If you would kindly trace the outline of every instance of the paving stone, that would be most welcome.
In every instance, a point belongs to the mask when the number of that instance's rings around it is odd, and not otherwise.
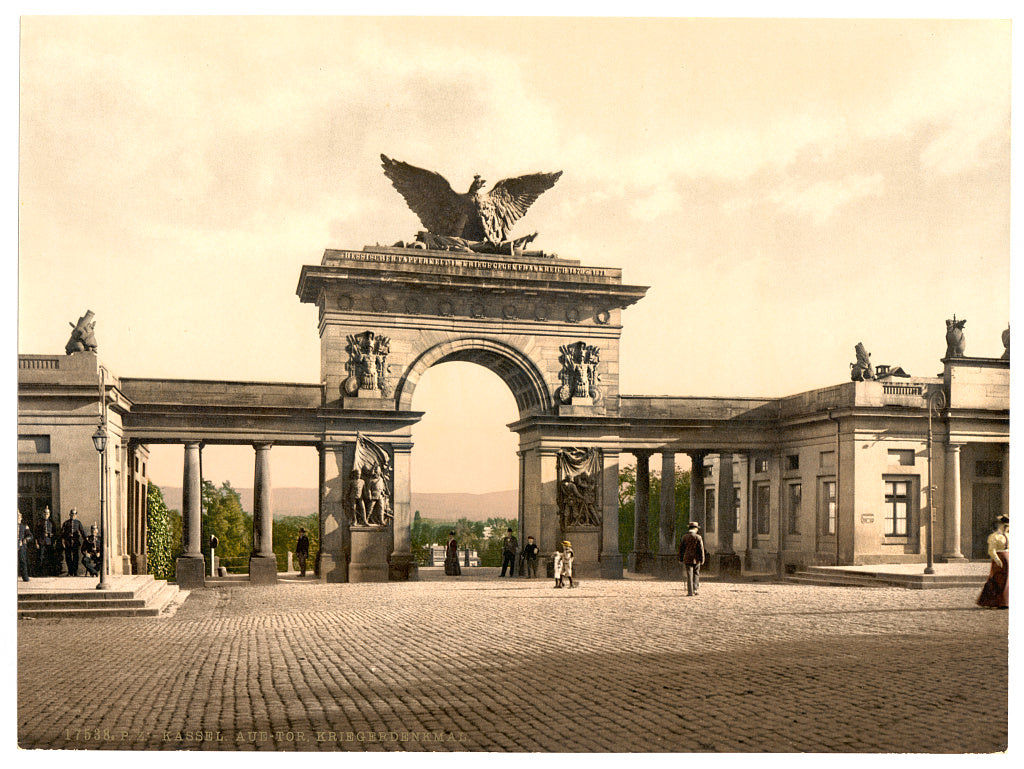
[[[152,750],[711,752],[837,752],[992,753],[1007,748],[1007,612],[976,609],[976,588],[917,590],[704,581],[700,597],[688,598],[681,583],[640,580],[589,580],[577,590],[554,591],[548,582],[465,578],[455,580],[348,585],[295,582],[196,590],[172,617],[18,621],[18,739],[20,747]]]

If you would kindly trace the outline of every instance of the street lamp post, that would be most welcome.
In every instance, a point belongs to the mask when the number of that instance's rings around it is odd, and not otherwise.
[[[932,475],[933,416],[937,418],[945,406],[946,400],[943,389],[937,388],[930,391],[926,396],[928,414],[927,457],[928,511],[926,522],[926,553],[927,561],[924,574],[934,574],[933,554],[934,504],[934,489]]]
[[[105,520],[106,516],[105,491],[105,451],[107,436],[102,423],[92,437],[93,443],[100,457],[100,540],[101,544],[100,553],[99,582],[96,589],[105,590],[112,588],[107,579],[107,566],[106,549],[107,545]]]

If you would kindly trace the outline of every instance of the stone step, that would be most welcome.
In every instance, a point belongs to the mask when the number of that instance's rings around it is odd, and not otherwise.
[[[117,578],[118,590],[96,590],[94,585],[89,589],[22,592],[18,595],[18,618],[37,618],[114,617],[133,617],[156,616],[183,600],[188,595],[164,580],[156,580],[147,575]]]
[[[969,575],[903,574],[866,572],[815,567],[806,571],[797,572],[786,577],[787,582],[793,583],[828,586],[891,587],[900,587],[910,589],[932,589],[962,587],[979,587],[984,584],[985,579]]]

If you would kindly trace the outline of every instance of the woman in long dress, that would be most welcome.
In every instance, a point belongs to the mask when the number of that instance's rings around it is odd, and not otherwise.
[[[449,576],[461,576],[461,568],[459,562],[458,544],[455,538],[455,532],[451,530],[446,548],[445,569],[445,574]]]
[[[989,556],[992,561],[989,578],[985,585],[977,602],[979,606],[986,607],[1008,608],[1009,604],[1008,592],[1009,554],[1008,529],[1009,520],[1007,516],[1000,516],[996,521],[995,531],[988,536],[987,547]]]

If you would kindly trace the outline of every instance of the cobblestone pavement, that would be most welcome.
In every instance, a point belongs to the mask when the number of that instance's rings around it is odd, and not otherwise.
[[[577,589],[554,590],[548,580],[503,580],[496,577],[427,577],[422,582],[337,585],[291,581],[271,587],[225,587],[194,591],[173,617],[149,619],[21,620],[18,624],[18,739],[21,747],[123,749],[720,752],[995,752],[1007,747],[1007,611],[977,609],[976,590],[818,587],[785,584],[705,582],[698,597],[687,597],[681,584],[644,580],[586,581]]]

